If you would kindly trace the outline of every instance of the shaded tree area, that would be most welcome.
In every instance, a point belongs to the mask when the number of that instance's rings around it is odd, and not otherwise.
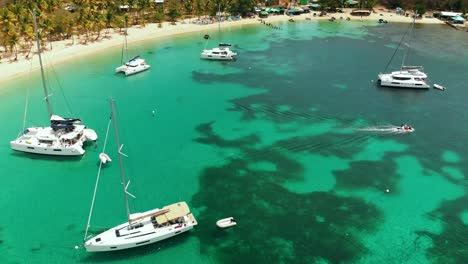
[[[151,0],[39,0],[15,0],[11,1],[1,1],[0,16],[0,52],[14,55],[16,60],[18,53],[23,53],[27,59],[33,46],[34,34],[32,15],[32,10],[36,11],[39,27],[39,36],[45,49],[53,49],[52,41],[71,39],[71,45],[78,39],[85,43],[107,37],[110,29],[117,29],[121,32],[124,27],[131,26],[145,26],[149,23],[159,23],[159,27],[163,21],[170,21],[173,25],[180,19],[210,15],[214,16],[219,9],[227,14],[242,15],[252,11],[257,2],[253,0],[165,0],[163,4]]]

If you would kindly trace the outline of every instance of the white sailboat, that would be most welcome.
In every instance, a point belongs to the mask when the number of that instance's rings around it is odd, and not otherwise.
[[[399,71],[394,71],[390,73],[382,73],[378,74],[379,81],[381,86],[401,88],[426,89],[430,88],[430,86],[426,80],[428,76],[424,71],[423,66],[406,66],[405,63],[408,53],[410,49],[409,43],[403,58],[401,67]],[[413,20],[410,30],[410,44],[412,32],[414,28],[416,14],[415,13]],[[399,49],[397,48],[395,52]]]
[[[85,234],[85,242],[84,246],[88,252],[92,252],[113,251],[137,247],[150,244],[156,242],[172,237],[190,230],[197,225],[197,221],[191,212],[186,202],[181,201],[177,203],[143,212],[131,214],[128,201],[128,195],[132,196],[127,190],[128,185],[126,182],[123,168],[121,146],[119,140],[116,117],[115,112],[114,101],[111,99],[112,119],[113,124],[120,168],[121,180],[126,205],[127,217],[127,222],[118,225],[100,234],[88,239],[87,234],[90,225],[99,174],[97,180],[86,231]]]
[[[202,59],[213,60],[235,60],[237,53],[233,51],[230,49],[231,45],[232,44],[226,43],[219,43],[218,47],[217,47],[210,49],[204,49],[202,53],[201,52],[201,57]],[[220,4],[218,7],[218,32],[220,36]]]
[[[18,151],[38,154],[62,156],[76,156],[84,154],[83,143],[87,141],[93,141],[97,140],[97,135],[95,131],[82,124],[80,119],[76,118],[64,118],[53,114],[49,98],[48,90],[46,84],[41,55],[41,49],[38,34],[38,30],[35,12],[33,12],[34,27],[41,73],[42,83],[44,91],[46,104],[48,109],[48,113],[50,118],[50,126],[46,127],[32,127],[25,129],[17,139],[9,142],[12,149]]]
[[[125,62],[123,62],[124,55],[122,52],[122,59],[121,63],[123,63],[123,64],[115,69],[115,72],[118,73],[122,72],[123,73],[127,76],[131,75],[148,70],[151,66],[143,59],[142,59],[140,55],[138,55],[132,58]],[[125,29],[124,40],[124,45],[125,57],[128,58],[128,54],[127,35],[127,28]]]

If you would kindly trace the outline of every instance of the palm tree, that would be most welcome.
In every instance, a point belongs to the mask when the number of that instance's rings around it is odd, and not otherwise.
[[[105,34],[105,38],[107,37],[109,30],[112,26],[112,24],[115,18],[115,14],[113,10],[112,9],[108,9],[105,14],[105,25],[106,29]]]
[[[18,33],[14,32],[11,32],[11,33],[8,40],[8,44],[10,48],[10,50],[15,52],[15,56],[14,60],[17,61],[18,53],[17,45],[18,45],[20,41],[19,42],[19,37]]]

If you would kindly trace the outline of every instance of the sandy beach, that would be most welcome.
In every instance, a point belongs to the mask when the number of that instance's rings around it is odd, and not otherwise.
[[[71,40],[57,41],[52,43],[52,49],[44,51],[42,55],[46,67],[51,64],[55,65],[80,56],[89,55],[102,50],[121,46],[123,42],[123,36],[117,29],[110,31],[107,38],[84,44],[80,44],[79,40],[75,39],[73,46]],[[167,22],[163,23],[161,28],[156,24],[148,24],[144,27],[139,26],[133,27],[128,29],[128,42],[136,42],[197,32],[209,32],[217,29],[218,25],[217,23],[201,25],[192,23],[195,19],[194,18],[178,22],[174,26]],[[349,16],[352,21],[377,21],[382,18],[390,23],[408,23],[412,22],[412,18],[399,15],[392,13],[379,10],[366,17],[350,16],[351,9],[345,9],[343,13],[334,13],[321,17],[317,16],[313,16],[314,10],[310,13],[296,16],[277,15],[262,19],[267,23],[271,23],[287,21],[292,18],[296,21],[309,20],[327,20],[334,16],[337,20],[333,23],[346,23]],[[26,59],[24,54],[18,54],[18,61],[11,61],[13,57],[7,58],[2,58],[0,61],[1,82],[13,79],[24,75],[39,69],[38,56],[32,56],[32,59]],[[245,26],[260,23],[260,18],[253,18],[234,21],[226,21],[221,23],[221,29],[225,28]],[[416,23],[435,24],[444,24],[444,22],[434,18],[424,18],[416,20]],[[33,47],[33,51],[37,50]]]

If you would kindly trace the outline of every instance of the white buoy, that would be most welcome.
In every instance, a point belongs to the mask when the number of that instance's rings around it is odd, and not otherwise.
[[[389,193],[391,191],[388,189],[386,189],[386,193]]]
[[[78,249],[79,249],[79,246],[77,245],[73,248]]]
[[[155,110],[153,110],[152,113],[153,116],[155,116]]]

